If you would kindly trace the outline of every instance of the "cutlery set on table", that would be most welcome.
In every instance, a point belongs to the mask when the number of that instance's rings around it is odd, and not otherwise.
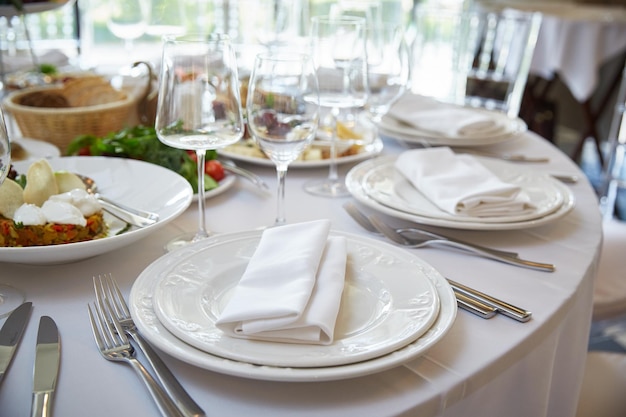
[[[576,183],[577,175],[554,174],[529,168],[532,164],[549,162],[549,158],[539,155],[526,155],[514,152],[496,152],[489,148],[515,139],[528,129],[523,121],[497,112],[443,103],[429,98],[407,93],[396,102],[380,122],[380,134],[410,146],[398,156],[374,158],[360,163],[352,168],[346,176],[346,185],[355,201],[377,214],[367,215],[350,202],[343,207],[359,225],[369,232],[381,236],[404,248],[413,249],[429,246],[460,251],[514,266],[549,272],[556,270],[553,264],[522,259],[518,254],[486,247],[453,238],[433,229],[501,231],[525,229],[543,225],[560,219],[574,209],[575,201],[573,194],[564,183]],[[531,316],[529,312],[453,281],[447,280],[454,290],[459,307],[485,318],[490,318],[499,312],[521,322],[528,321]],[[410,227],[393,228],[383,220],[382,215],[411,223]]]
[[[31,412],[31,417],[49,417],[52,413],[54,392],[55,392],[61,354],[61,349],[58,329],[53,319],[48,316],[42,316],[40,320],[36,342],[33,370],[33,388]],[[32,308],[32,302],[25,302],[10,314],[0,330],[0,384],[3,381],[19,344],[30,317]]]
[[[145,384],[161,413],[164,417],[200,417],[205,415],[204,411],[198,405],[188,394],[151,346],[143,338],[138,332],[126,303],[117,285],[111,276],[107,275],[93,278],[96,300],[93,306],[88,306],[88,313],[95,341],[102,356],[107,360],[125,362],[131,366]],[[143,353],[155,375],[156,379],[136,357],[135,350],[128,337],[132,339]]]
[[[464,248],[480,256],[485,256],[498,260],[504,259],[509,263],[509,259],[518,259],[517,265],[545,271],[554,271],[554,265],[527,261],[519,259],[517,253],[507,252],[477,245],[414,227],[410,228],[394,229],[387,225],[375,215],[367,216],[353,204],[349,202],[344,204],[344,208],[348,213],[358,224],[371,233],[384,236],[397,243],[411,248],[420,247],[411,242],[410,233],[426,234],[432,239],[425,242],[445,245],[449,244],[455,248]],[[509,317],[521,322],[526,322],[531,319],[532,313],[522,308],[518,307],[460,283],[447,279],[455,294],[458,306],[480,317],[487,319],[494,317],[498,312]]]

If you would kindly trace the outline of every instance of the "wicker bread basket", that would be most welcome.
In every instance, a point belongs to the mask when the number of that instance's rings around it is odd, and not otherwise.
[[[27,106],[20,104],[22,97],[33,92],[54,89],[59,89],[59,87],[45,86],[47,87],[34,87],[14,92],[8,95],[4,102],[4,107],[14,118],[23,136],[46,141],[56,145],[64,154],[68,144],[79,135],[88,134],[103,136],[128,126],[136,121],[138,98],[128,94],[124,99],[104,104],[79,107],[64,107],[60,108]]]

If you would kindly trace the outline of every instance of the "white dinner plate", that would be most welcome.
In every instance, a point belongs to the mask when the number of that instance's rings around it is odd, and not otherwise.
[[[57,264],[70,262],[99,255],[125,246],[144,238],[162,227],[185,211],[191,202],[193,193],[189,182],[177,173],[157,165],[135,160],[122,158],[93,156],[73,156],[71,157],[55,157],[48,160],[55,171],[64,170],[88,176],[95,180],[102,195],[128,206],[154,212],[159,215],[159,221],[152,225],[141,228],[133,227],[123,233],[89,241],[58,245],[23,247],[0,247],[0,262],[32,264]],[[18,173],[25,174],[31,162],[23,161],[14,164]],[[120,226],[114,223],[112,233]]]
[[[17,158],[12,157],[12,162],[14,163],[21,160],[31,160],[35,159],[57,157],[61,155],[58,147],[51,143],[40,140],[20,137],[14,140],[14,142],[20,145],[24,150],[24,154]]]
[[[525,132],[528,129],[526,124],[521,118],[511,118],[505,114],[494,111],[475,109],[478,112],[487,113],[492,118],[496,120],[504,126],[505,130],[492,135],[483,135],[479,137],[448,136],[442,135],[438,135],[432,132],[421,131],[414,127],[403,123],[388,115],[382,117],[379,127],[379,131],[381,135],[411,143],[424,144],[435,146],[449,146],[466,147],[490,145],[505,142],[516,138],[518,134]]]
[[[377,155],[383,150],[383,141],[379,138],[375,138],[372,142],[364,146],[360,152],[352,155],[340,157],[337,158],[337,163],[340,164],[359,162]],[[223,156],[234,160],[263,166],[274,167],[274,163],[270,160],[266,158],[256,157],[228,151],[227,149],[221,149],[217,152]],[[327,167],[329,164],[329,159],[323,159],[319,160],[297,160],[289,164],[289,168],[312,168]]]
[[[438,207],[411,184],[411,182],[396,169],[394,165],[396,158],[391,158],[385,162],[377,165],[364,175],[362,187],[369,197],[386,206],[415,215],[440,219],[465,222],[469,221],[489,223],[502,223],[526,221],[546,216],[560,208],[565,199],[563,188],[559,186],[560,183],[549,175],[531,170],[521,170],[516,166],[502,163],[493,159],[476,157],[481,163],[503,181],[518,186],[528,195],[530,202],[537,208],[533,212],[522,214],[479,218],[474,216],[454,215],[443,210]]]
[[[346,186],[353,197],[363,204],[375,210],[391,216],[415,222],[421,224],[458,229],[473,230],[514,230],[540,226],[559,219],[569,213],[575,207],[575,197],[569,188],[557,181],[551,183],[563,197],[563,201],[557,209],[542,217],[519,221],[508,222],[494,221],[482,221],[478,219],[463,221],[437,217],[430,217],[411,213],[394,208],[381,203],[370,196],[364,186],[364,180],[370,171],[382,164],[387,164],[396,157],[381,157],[371,160],[362,162],[350,170],[346,176]],[[508,162],[493,160],[489,164],[499,165],[501,171],[524,172],[520,167]]]
[[[414,341],[429,329],[439,313],[439,298],[431,280],[405,256],[381,247],[372,248],[371,242],[349,237],[345,284],[335,330],[333,343],[329,345],[282,343],[236,338],[225,335],[215,324],[229,300],[257,247],[263,231],[253,231],[223,237],[218,241],[204,245],[192,254],[172,264],[165,260],[159,262],[167,268],[151,272],[158,281],[153,298],[153,307],[161,323],[173,334],[196,348],[216,356],[254,364],[287,367],[317,367],[343,365],[370,359],[392,352]],[[386,258],[385,262],[373,262],[371,258]]]
[[[163,271],[176,269],[188,259],[193,259],[208,246],[218,244],[223,240],[229,241],[239,236],[246,242],[252,236],[257,236],[258,231],[223,235],[216,235],[205,241],[196,243],[167,254],[150,265],[142,272],[133,285],[129,299],[131,313],[140,331],[146,339],[159,349],[183,361],[208,370],[251,379],[282,381],[325,381],[342,379],[371,374],[395,367],[424,354],[444,337],[455,321],[457,309],[456,300],[451,288],[443,276],[431,266],[415,255],[398,247],[376,240],[349,234],[340,233],[349,239],[353,247],[360,247],[350,261],[355,268],[359,266],[367,267],[370,271],[400,268],[396,263],[405,265],[402,268],[414,270],[413,274],[423,275],[431,281],[436,289],[440,304],[439,313],[434,322],[423,335],[413,342],[391,353],[368,360],[344,365],[299,368],[261,365],[255,365],[248,362],[232,360],[207,353],[190,345],[169,332],[158,318],[154,309],[154,295],[160,282]],[[244,260],[249,256],[249,249],[242,247]],[[367,300],[377,300],[371,295],[367,295]],[[419,297],[415,297],[415,302],[420,303]],[[406,283],[410,289],[412,284]],[[376,279],[371,277],[372,283]],[[207,265],[206,261],[201,265]]]

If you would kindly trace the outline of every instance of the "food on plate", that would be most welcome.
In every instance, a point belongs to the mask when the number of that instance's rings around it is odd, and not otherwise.
[[[17,104],[34,107],[70,108],[100,105],[124,100],[128,97],[126,93],[113,87],[109,81],[105,77],[98,75],[87,75],[68,79],[59,85],[61,87],[34,91],[21,96]]]
[[[173,170],[188,180],[196,194],[198,186],[197,173],[196,169],[197,165],[195,152],[170,147],[160,142],[153,127],[139,125],[110,133],[103,137],[99,137],[92,135],[81,135],[72,140],[65,151],[66,155],[103,156],[120,157],[141,160],[155,164]],[[218,187],[219,183],[224,177],[224,171],[220,162],[216,160],[218,154],[214,151],[207,151],[205,166],[205,190],[208,191]]]
[[[339,157],[345,157],[361,153],[364,147],[362,143],[366,133],[361,133],[357,127],[350,127],[347,123],[337,122],[337,129],[338,141],[337,148]],[[323,130],[318,133],[318,138],[310,145],[305,150],[299,157],[297,161],[318,161],[330,158],[330,149],[328,141],[323,140],[327,137],[330,137],[331,132],[327,130]],[[246,134],[246,137],[238,142],[223,149],[227,152],[248,157],[268,159],[253,138]]]
[[[41,159],[30,165],[25,175],[16,176],[15,172],[0,185],[0,247],[20,247],[64,244],[91,240],[106,236],[108,227],[105,222],[101,205],[93,195],[87,193],[85,186],[75,173],[64,172],[54,172],[47,160]]]
[[[11,160],[13,161],[17,161],[21,160],[26,159],[28,155],[28,151],[20,144],[15,142],[11,142]]]
[[[69,103],[66,97],[62,94],[58,92],[54,91],[36,91],[22,97],[19,101],[19,104],[27,106],[35,107],[39,107],[58,108],[70,107]]]

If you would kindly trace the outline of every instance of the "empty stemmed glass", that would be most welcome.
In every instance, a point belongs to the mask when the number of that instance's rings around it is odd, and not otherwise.
[[[298,26],[297,21],[298,15],[297,2],[290,0],[258,0],[258,7],[256,11],[257,17],[255,31],[256,37],[258,42],[266,47],[270,52],[274,52],[279,48],[295,41],[298,34]]]
[[[366,33],[366,42],[368,77],[369,95],[366,107],[373,122],[375,129],[384,114],[388,111],[392,104],[400,98],[409,88],[410,59],[408,47],[404,39],[404,32],[401,25],[388,22],[384,22],[367,26]]]
[[[364,107],[368,98],[367,61],[365,47],[365,18],[350,16],[331,17],[327,16],[317,16],[312,18],[311,37],[311,52],[316,69],[320,91],[320,106],[330,109],[330,128],[332,132],[331,138],[328,178],[322,181],[313,181],[305,184],[305,190],[312,194],[329,197],[348,196],[349,192],[343,182],[339,180],[337,169],[337,119],[342,109],[355,109]]]
[[[284,202],[285,198],[284,184],[289,164],[298,158],[315,137],[319,119],[319,94],[317,78],[311,58],[307,55],[294,53],[270,53],[257,55],[249,82],[247,102],[247,117],[249,130],[261,149],[276,166],[278,182],[276,226],[286,223]]]
[[[11,164],[11,145],[6,126],[3,112],[0,109],[0,187],[8,175]],[[0,283],[0,318],[1,318],[7,315],[20,305],[24,300],[24,295],[17,289],[9,285]]]
[[[147,0],[113,0],[108,3],[110,8],[109,15],[107,21],[107,26],[112,33],[117,37],[124,40],[126,50],[129,55],[133,48],[134,40],[142,36],[146,31],[149,13]]]
[[[165,36],[164,41],[156,120],[155,124],[158,139],[167,145],[177,148],[195,151],[197,156],[198,192],[198,229],[195,234],[187,235],[175,239],[168,244],[166,249],[171,250],[191,242],[198,241],[209,236],[205,223],[205,189],[204,185],[206,150],[214,150],[232,144],[241,139],[244,129],[236,61],[234,51],[228,37],[220,34],[201,35]]]

